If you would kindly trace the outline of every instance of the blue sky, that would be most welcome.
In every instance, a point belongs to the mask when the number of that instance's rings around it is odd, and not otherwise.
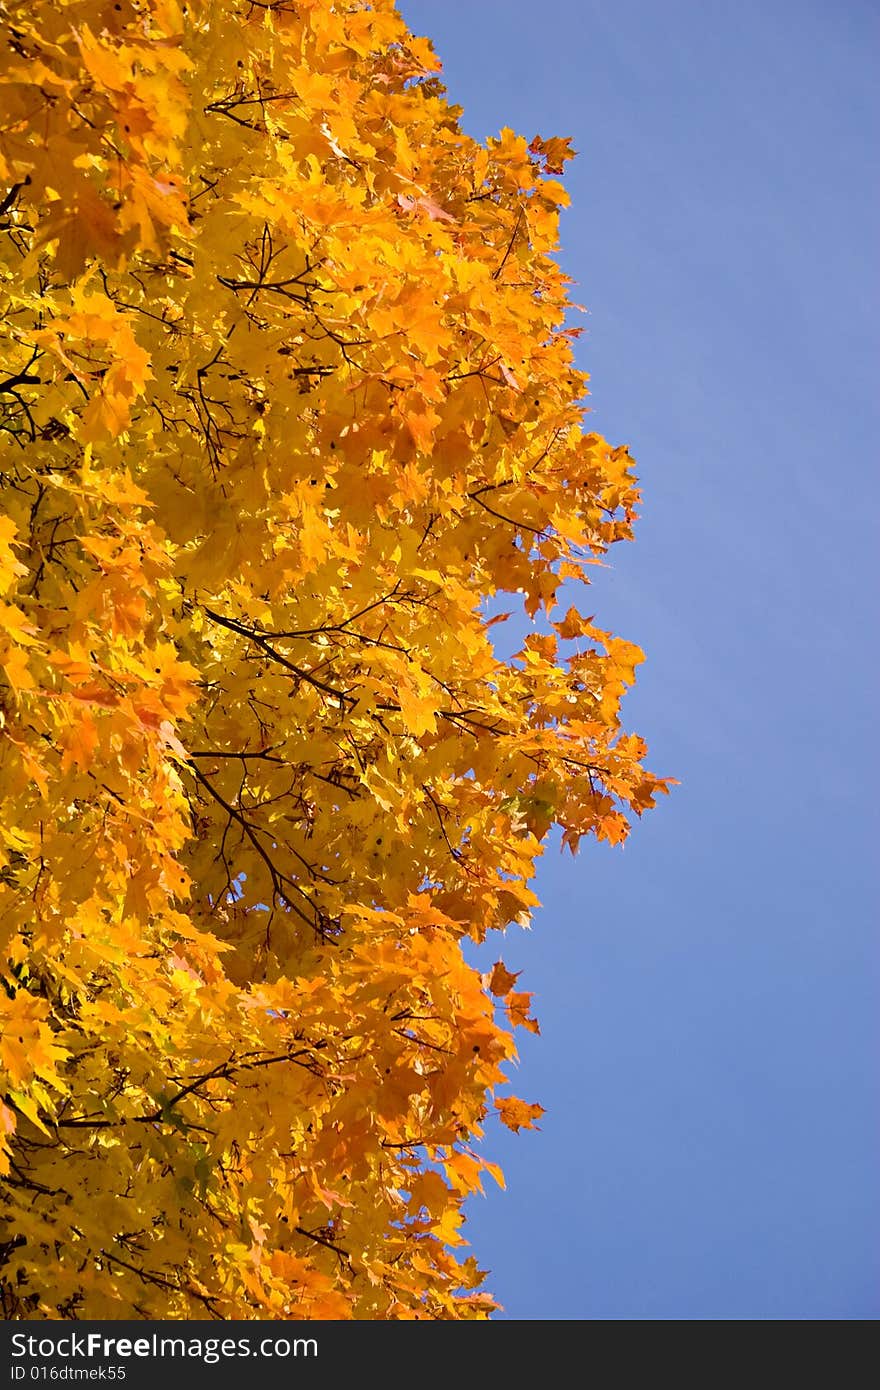
[[[671,799],[642,821],[623,852],[586,844],[576,860],[549,849],[537,883],[544,904],[531,932],[508,936],[502,954],[536,995],[543,1037],[524,1041],[516,1092],[547,1107],[540,1135],[491,1135],[510,1187],[471,1205],[470,1238],[510,1319],[868,1319],[880,1313],[880,948],[876,930],[877,758],[877,587],[880,150],[874,57],[880,47],[880,15],[869,1],[567,0],[403,0],[410,27],[434,39],[467,130],[482,138],[509,124],[525,135],[571,135],[580,155],[566,178],[574,203],[563,219],[563,263],[590,311],[578,363],[591,374],[593,426],[635,453],[645,496],[636,545],[616,548],[588,603],[599,623],[643,645],[649,656],[628,702],[628,722],[649,740],[652,769],[681,779]]]

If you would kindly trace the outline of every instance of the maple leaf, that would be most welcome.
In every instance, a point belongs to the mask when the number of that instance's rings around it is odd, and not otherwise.
[[[0,516],[0,593],[8,592],[15,582],[16,578],[27,574],[27,568],[21,561],[17,559],[12,548],[17,538],[17,530],[14,522],[10,516]]]
[[[501,961],[497,961],[494,966],[488,981],[488,987],[493,995],[500,997],[507,995],[513,989],[520,972],[512,973],[508,971]]]
[[[541,1031],[536,1020],[530,1016],[529,1011],[531,1007],[532,995],[528,992],[513,992],[508,995],[505,1002],[507,1014],[512,1025],[522,1027],[536,1034]]]
[[[4,1103],[0,1101],[0,1177],[4,1176],[9,1172],[10,1160],[10,1139],[16,1129],[16,1118],[14,1112]]]
[[[85,770],[90,766],[92,755],[98,743],[98,732],[91,716],[85,712],[77,717],[62,740],[64,748],[60,765],[62,772],[67,771],[73,765]]]
[[[544,167],[548,173],[561,174],[567,161],[574,157],[575,153],[571,147],[571,140],[567,138],[553,137],[544,139],[536,136],[529,145],[529,150],[543,161]]]
[[[534,1103],[527,1103],[517,1098],[507,1097],[495,1102],[501,1120],[506,1126],[516,1132],[523,1128],[528,1129],[536,1128],[536,1120],[544,1113],[544,1109],[541,1105]]]

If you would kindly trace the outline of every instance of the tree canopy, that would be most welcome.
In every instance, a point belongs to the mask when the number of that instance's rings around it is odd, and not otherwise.
[[[482,145],[463,132],[428,41],[411,36],[390,0],[3,0],[0,60],[0,1131],[0,1289],[6,1318],[486,1318],[494,1306],[462,1235],[462,1201],[497,1169],[479,1143],[488,1113],[527,1129],[542,1111],[507,1090],[516,1028],[537,1030],[527,994],[501,960],[485,975],[466,962],[461,943],[529,919],[535,861],[554,825],[572,850],[589,833],[615,843],[667,785],[644,769],[645,744],[620,726],[620,703],[642,652],[593,624],[574,588],[614,542],[630,537],[638,495],[630,456],[586,428],[584,376],[573,365],[568,281],[554,258],[569,141],[501,134]],[[533,620],[516,655],[503,658],[492,634],[506,608]]]

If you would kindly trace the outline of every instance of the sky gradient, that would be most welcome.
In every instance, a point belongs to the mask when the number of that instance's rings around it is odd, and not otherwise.
[[[535,993],[543,1037],[523,1042],[516,1092],[547,1107],[540,1134],[490,1133],[509,1186],[470,1204],[470,1240],[509,1319],[869,1319],[880,1313],[880,1102],[877,907],[877,590],[880,151],[875,63],[880,46],[878,11],[866,1],[746,0],[737,7],[705,0],[404,1],[410,27],[433,38],[467,130],[482,139],[508,124],[524,135],[570,135],[580,155],[565,177],[573,203],[562,219],[562,260],[589,312],[577,364],[591,375],[592,426],[636,456],[645,500],[634,546],[616,546],[585,605],[601,625],[643,645],[649,657],[624,708],[628,725],[648,738],[651,770],[681,779],[671,798],[643,820],[622,852],[586,842],[576,860],[549,846],[536,885],[544,905],[529,933],[511,933],[495,950]]]

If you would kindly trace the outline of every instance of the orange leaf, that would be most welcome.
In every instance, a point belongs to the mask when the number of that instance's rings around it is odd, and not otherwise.
[[[488,981],[488,987],[495,996],[502,997],[508,994],[515,984],[520,972],[512,973],[507,970],[503,963],[499,960],[494,966]]]
[[[520,1026],[537,1035],[541,1032],[537,1021],[528,1015],[532,1000],[532,994],[527,992],[520,993],[513,993],[508,996],[506,1003],[507,1014],[513,1026]]]
[[[512,1097],[496,1100],[495,1104],[502,1121],[507,1127],[516,1132],[523,1128],[530,1129],[538,1127],[535,1122],[545,1112],[543,1107],[538,1104],[529,1104],[517,1098]]]

